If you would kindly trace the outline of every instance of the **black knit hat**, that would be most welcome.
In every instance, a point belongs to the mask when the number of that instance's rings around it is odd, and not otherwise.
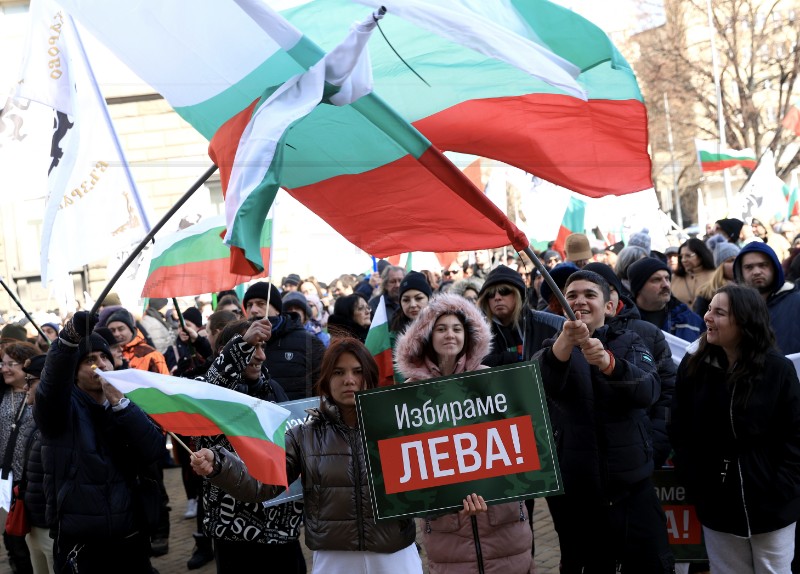
[[[743,221],[735,218],[718,219],[715,223],[731,238],[729,239],[734,242],[738,241],[743,225]]]
[[[631,288],[631,292],[634,298],[653,274],[661,270],[667,271],[671,278],[671,271],[667,264],[656,258],[651,257],[647,257],[634,262],[628,269],[628,277]]]
[[[403,279],[400,285],[399,296],[401,297],[406,291],[413,290],[417,290],[425,294],[429,299],[432,295],[432,290],[425,275],[416,271],[410,271]]]
[[[242,303],[244,308],[246,308],[249,300],[258,298],[267,301],[279,314],[282,313],[282,304],[281,295],[279,291],[275,286],[268,282],[261,281],[253,284],[246,290]]]
[[[488,274],[478,296],[482,297],[486,290],[495,285],[502,284],[509,284],[517,289],[524,301],[525,295],[525,284],[520,274],[516,271],[504,265],[499,265]]]
[[[202,327],[203,323],[203,319],[202,314],[198,308],[194,307],[190,307],[182,312],[184,319],[191,322],[198,327]]]
[[[119,343],[114,336],[110,330],[106,327],[96,327],[94,332],[104,338],[110,347],[119,344]]]
[[[134,336],[137,334],[137,328],[135,320],[131,313],[124,309],[119,309],[109,316],[106,322],[106,326],[110,326],[111,322],[121,322],[128,326]]]
[[[620,296],[626,293],[619,278],[618,277],[610,266],[604,263],[597,262],[593,262],[584,266],[584,270],[592,271],[603,277],[609,285],[615,289]]]
[[[110,350],[109,345],[105,338],[97,333],[92,333],[88,338],[84,337],[79,344],[79,353],[81,358],[91,352],[98,351],[103,353],[113,365],[114,360]]]
[[[283,285],[291,284],[289,285],[299,286],[301,282],[301,278],[298,274],[292,273],[287,276],[283,281]]]

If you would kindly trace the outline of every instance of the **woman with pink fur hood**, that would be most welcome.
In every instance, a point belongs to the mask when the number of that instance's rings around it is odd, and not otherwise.
[[[477,572],[510,574],[535,572],[535,568],[531,552],[532,536],[524,503],[520,501],[487,506],[482,497],[473,493],[464,500],[464,509],[456,513],[426,518],[421,529],[429,563],[429,571],[433,574],[456,574]],[[411,382],[488,368],[480,363],[489,352],[492,338],[490,326],[477,307],[462,297],[452,294],[441,294],[436,296],[399,338],[396,346],[395,359],[399,371]],[[479,569],[478,562],[482,558],[483,570]]]

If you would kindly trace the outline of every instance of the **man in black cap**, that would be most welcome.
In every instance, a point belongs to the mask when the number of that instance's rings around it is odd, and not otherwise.
[[[134,487],[145,468],[157,462],[163,453],[163,436],[141,410],[101,378],[95,367],[109,371],[113,370],[113,360],[107,342],[95,332],[88,336],[97,320],[85,312],[78,312],[66,325],[50,348],[36,395],[34,417],[42,435],[42,458],[47,521],[51,528],[56,572],[147,574],[151,572],[150,556],[149,523],[143,510],[151,499]]]
[[[653,257],[646,257],[632,264],[628,269],[628,276],[631,287],[631,292],[642,319],[655,325],[664,331],[689,342],[695,341],[706,329],[705,321],[699,316],[690,310],[688,306],[674,297],[671,292],[671,271],[665,262]]]
[[[243,299],[246,317],[252,319],[268,317],[271,328],[264,347],[266,358],[263,364],[265,376],[274,378],[281,386],[291,400],[310,397],[319,375],[322,359],[325,349],[324,344],[315,336],[306,330],[297,313],[283,313],[281,296],[276,287],[269,283],[261,281],[253,284],[248,288]]]
[[[289,292],[297,291],[301,283],[301,279],[298,274],[292,273],[287,276],[283,281],[282,288],[284,293]]]

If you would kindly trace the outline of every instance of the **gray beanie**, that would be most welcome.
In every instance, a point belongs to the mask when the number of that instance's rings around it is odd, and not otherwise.
[[[714,247],[713,256],[715,267],[718,267],[722,265],[724,261],[731,257],[736,257],[740,251],[740,247],[733,243],[727,242],[723,243],[719,243]]]
[[[637,246],[642,248],[650,254],[651,249],[651,239],[649,235],[649,230],[646,228],[644,228],[639,232],[631,235],[628,241],[627,246]]]

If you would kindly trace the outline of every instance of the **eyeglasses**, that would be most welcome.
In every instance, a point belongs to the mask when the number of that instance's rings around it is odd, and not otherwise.
[[[498,292],[502,296],[507,296],[513,294],[513,288],[504,285],[496,288],[491,288],[486,291],[486,297],[490,299],[494,297]]]
[[[9,368],[14,368],[21,365],[20,364],[20,363],[13,361],[8,361],[4,362],[0,362],[0,368],[6,367]]]
[[[41,379],[38,377],[36,377],[32,375],[25,375],[25,380],[27,384],[31,384],[34,381],[38,381]]]

